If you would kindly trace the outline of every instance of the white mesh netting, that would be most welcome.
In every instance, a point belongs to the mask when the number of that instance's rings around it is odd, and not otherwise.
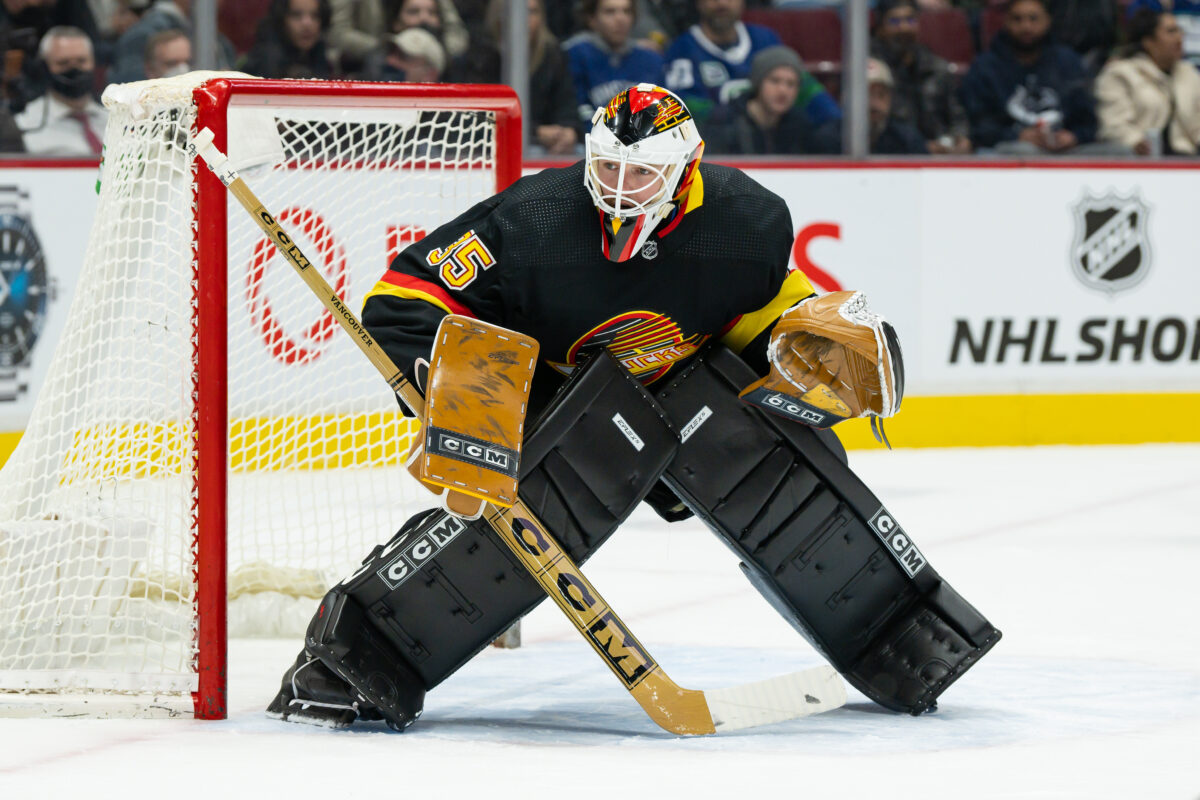
[[[67,325],[25,435],[0,476],[0,694],[97,692],[185,696],[195,689],[194,535],[195,337],[226,336],[226,331],[196,330],[195,272],[224,266],[194,262],[195,232],[211,222],[195,219],[194,168],[182,145],[195,120],[191,79],[155,85],[155,94],[128,90],[106,98],[110,106],[98,212]],[[236,202],[228,197],[228,559],[231,633],[299,633],[324,589],[349,572],[422,501],[401,465],[411,429],[384,382]],[[424,111],[375,105],[307,106],[302,82],[293,94],[231,99],[227,118],[231,162],[256,163],[274,149],[273,163],[242,171],[250,186],[353,308],[358,308],[395,251],[495,191],[495,115],[480,111]]]

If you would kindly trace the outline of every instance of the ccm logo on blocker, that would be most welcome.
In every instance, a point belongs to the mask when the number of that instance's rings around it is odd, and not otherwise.
[[[429,453],[483,466],[511,477],[515,477],[517,460],[515,451],[502,447],[473,440],[435,428],[429,428]]]

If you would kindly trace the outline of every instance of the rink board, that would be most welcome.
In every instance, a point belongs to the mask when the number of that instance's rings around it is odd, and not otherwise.
[[[1200,228],[1190,218],[1195,166],[1184,164],[1137,168],[1131,163],[918,162],[739,164],[790,205],[794,232],[793,262],[822,290],[865,289],[873,306],[895,324],[905,351],[907,394],[902,414],[887,425],[896,446],[1009,445],[1200,441],[1200,315],[1193,299],[1200,295],[1200,275],[1190,263],[1200,248]],[[29,191],[33,225],[41,240],[55,288],[38,342],[20,379],[29,388],[15,400],[0,401],[0,464],[18,441],[65,320],[86,247],[88,226],[57,222],[92,218],[96,169],[87,161],[45,162],[22,160],[3,163],[5,181]],[[864,423],[844,424],[838,432],[850,447],[877,446]],[[381,270],[381,259],[349,266],[355,283],[372,283]],[[313,209],[336,220],[337,198],[312,198]],[[390,227],[381,220],[379,250],[386,252]],[[264,359],[265,368],[296,368]],[[231,270],[245,270],[242,259],[231,259]],[[269,419],[257,426],[269,437]],[[231,295],[231,307],[246,300]]]

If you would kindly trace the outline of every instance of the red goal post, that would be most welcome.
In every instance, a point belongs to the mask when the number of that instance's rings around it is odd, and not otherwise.
[[[217,149],[229,153],[227,114],[230,105],[268,103],[279,97],[302,97],[305,103],[317,108],[374,107],[388,108],[400,104],[407,108],[429,111],[491,111],[495,116],[495,191],[501,191],[521,176],[521,112],[514,91],[505,86],[217,79],[198,87],[193,94],[197,109],[196,129],[211,128]],[[197,358],[198,382],[212,389],[201,393],[199,414],[210,422],[199,426],[203,440],[198,443],[198,494],[201,499],[197,533],[198,561],[219,566],[219,574],[198,576],[197,606],[199,622],[199,688],[194,697],[196,718],[218,719],[226,717],[227,634],[225,612],[225,516],[223,502],[205,503],[203,498],[225,498],[225,435],[221,432],[227,428],[225,350],[220,341],[207,348],[202,341]],[[197,217],[203,221],[197,238],[198,262],[219,264],[228,261],[226,228],[230,203],[227,190],[210,171],[197,164]],[[198,293],[198,326],[218,330],[227,328],[225,274],[218,270],[202,278]]]
[[[209,719],[226,717],[227,600],[297,600],[296,620],[311,614],[321,589],[344,575],[423,501],[401,475],[405,438],[411,430],[384,384],[282,264],[214,175],[184,154],[185,139],[204,126],[351,306],[358,305],[398,249],[520,177],[521,117],[516,96],[508,87],[265,80],[193,73],[180,78],[123,85],[105,93],[110,112],[97,217],[64,333],[24,438],[0,474],[0,686],[0,713],[134,715],[191,713]],[[268,615],[257,605],[246,615],[258,624]]]

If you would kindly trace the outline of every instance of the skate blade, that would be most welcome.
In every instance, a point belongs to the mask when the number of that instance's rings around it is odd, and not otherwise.
[[[298,709],[286,711],[268,710],[264,713],[268,718],[289,723],[302,724],[329,729],[340,729],[349,728],[357,717],[348,720],[349,712],[344,712],[336,714],[324,713],[317,709]]]

